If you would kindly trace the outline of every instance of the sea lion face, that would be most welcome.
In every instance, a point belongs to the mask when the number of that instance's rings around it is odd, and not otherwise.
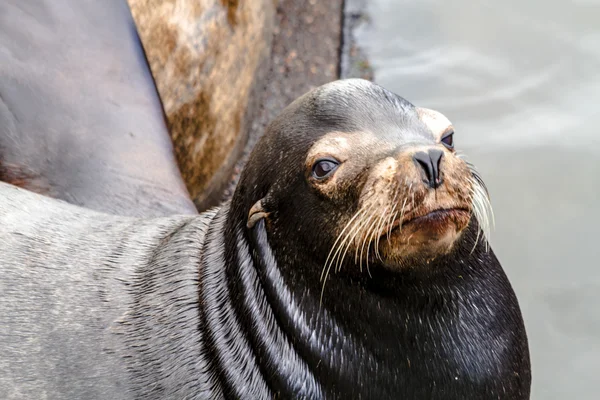
[[[354,211],[339,219],[336,226],[338,240],[329,257],[330,262],[339,265],[348,253],[362,265],[373,255],[386,266],[402,266],[408,259],[421,258],[432,258],[449,252],[469,222],[472,212],[472,184],[471,171],[465,162],[457,156],[453,147],[453,127],[444,116],[432,110],[416,109],[418,119],[414,122],[418,130],[416,134],[408,128],[395,130],[386,134],[370,131],[346,132],[336,131],[330,132],[314,143],[307,155],[304,167],[306,179],[318,195],[344,208],[346,199],[355,197]]]
[[[304,111],[311,116],[300,123],[303,129],[315,128],[306,135],[310,143],[299,142],[296,149],[290,148],[288,162],[294,163],[296,171],[284,174],[286,179],[278,182],[274,187],[285,188],[270,197],[287,198],[284,202],[279,201],[275,214],[250,213],[255,216],[266,216],[273,234],[301,240],[308,251],[325,258],[324,274],[348,264],[356,264],[360,270],[376,263],[393,270],[425,263],[452,250],[474,214],[484,220],[489,206],[485,189],[472,167],[457,155],[453,144],[454,129],[448,119],[436,111],[415,107],[403,99],[369,82],[358,80],[337,82],[318,89]],[[298,156],[304,144],[306,149],[303,157]]]

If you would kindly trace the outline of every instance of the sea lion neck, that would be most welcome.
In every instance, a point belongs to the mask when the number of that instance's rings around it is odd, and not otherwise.
[[[279,326],[277,308],[270,303],[268,295],[276,279],[265,277],[255,265],[253,254],[259,252],[261,248],[252,248],[243,229],[243,223],[237,224],[229,223],[227,217],[231,213],[230,204],[225,204],[217,213],[211,223],[203,251],[204,256],[200,268],[200,302],[201,328],[209,358],[213,361],[215,374],[227,398],[246,398],[251,390],[251,398],[272,398],[278,393],[284,397],[323,398],[321,391],[308,366],[288,340],[287,333]],[[247,387],[250,380],[253,387]]]

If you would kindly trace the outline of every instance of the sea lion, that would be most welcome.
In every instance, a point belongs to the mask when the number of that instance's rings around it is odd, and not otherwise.
[[[105,212],[131,216],[156,216],[197,213],[181,177],[174,155],[161,104],[141,46],[126,0],[45,0],[33,1],[7,0],[0,2],[0,142],[0,180],[79,205]]]
[[[253,151],[231,201],[198,216],[178,216],[156,219],[136,219],[99,214],[2,184],[0,188],[0,294],[0,398],[105,398],[110,399],[211,398],[507,399],[529,399],[530,369],[527,340],[517,300],[504,272],[485,239],[489,202],[480,176],[454,152],[453,129],[441,114],[415,106],[398,96],[368,81],[346,80],[323,85],[293,102],[270,126]]]

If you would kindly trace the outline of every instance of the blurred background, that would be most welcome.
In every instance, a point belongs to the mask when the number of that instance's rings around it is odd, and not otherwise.
[[[376,82],[408,99],[416,105],[435,109],[447,115],[456,127],[455,143],[479,169],[490,191],[496,219],[496,228],[492,233],[491,242],[518,295],[529,337],[533,376],[532,399],[596,399],[600,366],[600,236],[598,232],[600,225],[600,133],[600,0],[465,1],[347,0],[345,17],[353,30],[347,34],[364,58],[344,69],[347,75],[370,74]]]

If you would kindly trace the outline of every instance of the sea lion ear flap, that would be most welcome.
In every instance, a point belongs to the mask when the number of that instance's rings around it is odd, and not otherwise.
[[[266,199],[264,198],[257,201],[251,208],[248,215],[247,226],[249,229],[253,228],[256,223],[260,220],[268,217],[269,213],[265,209],[264,204]]]

